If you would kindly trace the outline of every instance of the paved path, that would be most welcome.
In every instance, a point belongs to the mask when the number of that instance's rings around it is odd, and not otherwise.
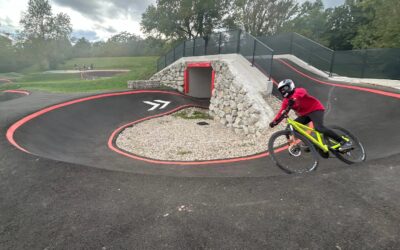
[[[107,143],[111,133],[122,125],[149,116],[148,106],[142,103],[150,99],[166,99],[172,103],[166,109],[152,114],[157,114],[188,104],[202,105],[195,100],[169,93],[156,93],[116,94],[89,99],[54,109],[54,105],[85,96],[35,93],[21,98],[0,102],[0,127],[3,138],[0,143],[0,249],[203,249],[297,249],[301,248],[322,249],[396,249],[400,244],[400,191],[400,143],[400,123],[399,96],[390,96],[323,83],[325,80],[306,72],[307,76],[301,75],[283,61],[274,64],[274,79],[292,78],[300,86],[306,87],[312,94],[318,96],[328,108],[327,123],[334,123],[352,130],[365,144],[368,158],[366,163],[352,166],[345,165],[335,159],[321,160],[320,168],[315,173],[299,176],[285,175],[266,158],[230,163],[189,166],[152,164],[132,159],[108,150]],[[5,136],[11,125],[34,112],[49,106],[53,109],[28,121],[15,130],[15,142],[22,148],[35,154],[27,154],[6,141]]]

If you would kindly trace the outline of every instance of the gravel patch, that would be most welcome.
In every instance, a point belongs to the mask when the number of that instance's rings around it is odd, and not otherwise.
[[[283,123],[272,129],[268,129],[262,133],[259,137],[240,135],[216,121],[207,118],[208,110],[196,108],[189,108],[170,115],[145,121],[128,128],[121,132],[116,141],[116,145],[120,148],[133,154],[154,159],[172,161],[191,161],[223,159],[247,156],[259,153],[266,151],[269,138],[271,134],[286,127]],[[275,110],[279,110],[281,101],[272,96],[265,99]],[[194,113],[197,118],[199,113],[205,113],[204,118],[200,119],[191,119]],[[199,125],[198,122],[205,122],[209,125]]]

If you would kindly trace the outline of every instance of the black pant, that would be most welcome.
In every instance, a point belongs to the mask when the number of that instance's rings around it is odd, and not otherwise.
[[[299,116],[294,120],[298,122],[305,125],[312,121],[316,130],[330,137],[336,141],[338,142],[342,142],[343,140],[339,135],[330,129],[324,126],[323,123],[324,111],[320,110],[318,110],[312,112],[305,116]]]

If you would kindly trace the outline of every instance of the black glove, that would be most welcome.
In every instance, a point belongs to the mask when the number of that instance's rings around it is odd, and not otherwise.
[[[289,99],[288,105],[290,106],[288,107],[292,107],[294,105],[295,101],[294,99]]]
[[[272,128],[275,127],[278,123],[275,121],[271,121],[273,122],[270,122],[269,126]]]

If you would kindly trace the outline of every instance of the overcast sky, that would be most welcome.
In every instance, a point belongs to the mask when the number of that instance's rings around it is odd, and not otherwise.
[[[126,31],[139,35],[143,35],[140,29],[140,23],[141,15],[145,10],[148,5],[156,2],[156,0],[49,0],[52,7],[53,14],[61,12],[66,13],[71,17],[71,21],[73,28],[73,36],[78,37],[85,37],[91,41],[100,40],[104,40],[119,32]],[[27,10],[27,6],[28,0],[0,0],[0,18],[1,30],[8,32],[12,32],[13,30],[20,29],[19,22],[21,17],[21,13]],[[326,7],[332,7],[343,4],[344,0],[323,0]],[[306,0],[297,0],[303,2]]]

